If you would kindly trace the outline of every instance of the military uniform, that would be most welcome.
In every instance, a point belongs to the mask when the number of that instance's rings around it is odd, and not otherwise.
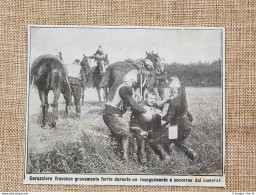
[[[105,105],[105,109],[103,111],[103,119],[105,123],[108,127],[113,135],[121,142],[123,153],[123,159],[128,161],[129,157],[129,141],[132,137],[131,132],[130,134],[129,122],[126,117],[123,117],[123,115],[127,110],[129,106],[134,112],[145,113],[146,111],[143,107],[138,104],[133,97],[133,89],[125,83],[123,83],[116,89],[114,93],[109,96],[108,100]],[[134,80],[137,79],[137,73],[138,72],[133,70],[129,72],[135,72],[134,76]],[[129,75],[128,71],[127,75]],[[125,82],[126,78],[124,78]]]
[[[172,126],[177,125],[178,133],[177,139],[170,140],[169,144],[170,143],[172,143],[179,148],[188,155],[189,158],[193,160],[197,157],[196,153],[192,149],[188,147],[184,144],[184,140],[188,137],[191,131],[192,127],[192,123],[193,119],[192,116],[188,110],[185,88],[182,84],[181,86],[178,90],[178,94],[174,96],[175,97],[168,99],[164,105],[167,106],[167,110],[166,114],[162,117],[162,121],[166,129],[170,125]]]
[[[125,120],[122,116],[126,111],[129,105],[134,112],[143,113],[147,111],[140,105],[136,102],[132,96],[133,94],[132,88],[124,85],[121,85],[117,90],[116,98],[113,99],[113,101],[108,101],[105,106],[105,108],[103,111],[103,117],[104,121],[109,128],[113,135],[119,138],[131,138],[131,134],[129,128],[129,122]]]
[[[137,128],[143,131],[147,131],[148,135],[143,137],[139,136],[138,142],[140,146],[139,151],[142,164],[146,160],[144,148],[147,140],[149,140],[150,145],[155,151],[163,159],[170,159],[164,148],[162,144],[171,144],[172,147],[172,143],[186,153],[191,159],[195,159],[196,155],[193,150],[184,145],[184,141],[189,135],[191,131],[192,125],[192,117],[188,110],[185,90],[185,86],[181,86],[178,91],[178,94],[174,95],[176,96],[165,101],[160,105],[155,104],[153,108],[151,105],[151,110],[153,110],[152,120],[148,121],[139,113],[132,113],[131,120],[130,124],[131,128]],[[178,135],[177,139],[169,140],[168,135],[168,129],[169,125],[178,125]],[[162,112],[158,112],[160,108]]]
[[[105,61],[104,62],[107,67],[109,64],[109,62],[108,55],[103,52],[103,50],[102,46],[99,46],[99,48],[96,52],[91,58],[95,59],[97,62],[97,64],[101,62],[101,61]]]
[[[83,83],[83,79],[85,78],[85,74],[83,68],[81,68],[80,64],[75,62],[72,64],[67,66],[68,81],[66,81],[65,79],[65,81],[62,88],[63,94],[66,101],[66,112],[69,113],[69,108],[71,105],[72,95],[73,95],[75,103],[76,109],[76,113],[77,117],[80,117],[81,113],[81,106],[80,102],[81,96],[81,87],[82,87],[81,83]],[[68,82],[70,83],[68,84],[67,82]]]
[[[167,76],[167,72],[164,68],[164,67],[160,70],[156,71],[157,82],[157,86],[159,95],[162,100],[164,99],[164,92],[165,94],[164,90],[167,86],[167,81],[168,83]]]
[[[138,155],[139,159],[142,164],[146,163],[147,159],[146,158],[146,153],[145,148],[147,140],[150,136],[154,129],[158,129],[161,125],[161,118],[159,114],[160,114],[161,110],[157,108],[152,105],[145,103],[146,104],[142,106],[147,110],[147,112],[153,113],[152,114],[150,119],[145,118],[141,113],[136,112],[132,112],[130,123],[130,127],[131,131],[133,134],[133,155],[134,157]]]

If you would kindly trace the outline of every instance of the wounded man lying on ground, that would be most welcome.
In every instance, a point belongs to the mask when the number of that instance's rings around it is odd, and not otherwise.
[[[146,153],[145,149],[147,140],[150,135],[154,129],[161,127],[161,116],[160,118],[162,112],[158,107],[154,106],[156,99],[156,95],[154,92],[150,92],[146,94],[146,100],[143,106],[147,111],[147,113],[146,114],[140,113],[133,111],[131,116],[130,123],[130,130],[132,133],[134,139],[133,140],[133,156],[136,160],[138,155],[140,161],[143,165],[147,161],[146,157]]]
[[[168,97],[152,106],[152,102],[150,105],[152,112],[151,118],[146,116],[145,114],[132,114],[131,121],[131,130],[135,130],[146,135],[140,137],[138,144],[140,160],[142,163],[146,163],[145,145],[148,138],[150,146],[154,149],[156,153],[160,155],[161,159],[169,159],[169,156],[165,149],[168,145],[169,153],[170,155],[174,146],[175,146],[185,153],[190,159],[194,160],[197,156],[194,150],[190,148],[184,144],[184,140],[187,138],[191,131],[192,125],[191,123],[193,119],[191,115],[188,111],[186,98],[185,87],[182,85],[177,77],[172,77],[169,86],[170,93]],[[147,95],[152,99],[151,96],[153,95]],[[160,108],[162,112],[158,112]],[[164,148],[163,143],[165,146]]]

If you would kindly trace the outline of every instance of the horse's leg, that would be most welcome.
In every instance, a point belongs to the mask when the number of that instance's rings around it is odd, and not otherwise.
[[[46,109],[44,110],[46,111],[46,115],[47,115],[49,107],[48,98],[49,91],[45,91],[44,96],[45,103],[46,107],[45,105]]]
[[[103,87],[104,93],[104,102],[107,102],[108,95],[107,86],[105,86]]]
[[[55,127],[56,127],[56,121],[58,118],[58,102],[60,95],[60,89],[56,89],[52,92],[54,93],[53,108],[53,119],[52,126]]]
[[[82,91],[82,107],[84,104],[84,94],[85,88],[82,87],[81,89]]]
[[[98,95],[99,100],[101,103],[101,98],[100,89],[97,85],[96,88]]]
[[[47,92],[45,91],[39,90],[39,95],[42,105],[42,111],[43,115],[42,124],[43,122],[42,127],[45,127],[47,122],[47,114],[49,105],[48,104],[48,90]],[[46,96],[47,98],[47,99],[45,98]]]

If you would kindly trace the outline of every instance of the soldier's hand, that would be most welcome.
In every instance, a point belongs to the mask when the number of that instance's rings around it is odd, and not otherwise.
[[[188,111],[187,116],[190,122],[194,121],[193,120],[193,117],[191,113],[189,112]]]
[[[142,131],[141,130],[140,135],[145,137],[149,135],[148,134],[146,131]]]

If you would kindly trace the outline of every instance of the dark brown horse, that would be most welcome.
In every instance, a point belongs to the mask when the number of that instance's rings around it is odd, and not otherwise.
[[[148,59],[152,61],[154,66],[154,70],[156,74],[158,74],[163,71],[164,67],[161,62],[161,59],[157,53],[154,53],[153,51],[151,52],[146,52],[146,58],[144,59]]]
[[[80,64],[82,67],[85,74],[84,73],[85,78],[81,79],[83,80],[82,87],[82,104],[84,104],[84,92],[86,88],[86,85],[89,84],[92,78],[92,71],[90,65],[90,57],[86,56],[83,53],[83,58]]]
[[[100,85],[102,81],[104,75],[106,71],[106,65],[104,60],[99,59],[97,62],[97,66],[93,69],[92,74],[94,83],[94,87],[96,88],[98,95],[99,100],[101,103],[101,96],[100,92],[102,88],[104,93],[104,101],[106,101],[108,90],[108,85],[102,85],[102,86]]]
[[[164,89],[169,81],[168,80],[168,73],[165,67],[161,62],[161,58],[159,57],[157,53],[151,52],[146,52],[146,59],[148,59],[152,61],[154,66],[154,70],[156,78],[155,86],[154,87],[156,91],[155,91],[163,101],[164,98]]]
[[[39,56],[39,57],[35,59],[31,65],[31,71],[30,80],[32,85],[35,84],[39,92],[39,96],[42,104],[42,112],[43,114],[42,127],[45,127],[47,122],[47,115],[49,107],[48,98],[49,91],[52,90],[54,95],[54,98],[52,106],[53,108],[53,116],[52,127],[56,127],[56,121],[58,117],[58,101],[60,96],[61,88],[64,79],[66,74],[65,67],[63,61],[58,57],[53,55],[47,54],[45,55]]]
[[[140,99],[142,100],[144,95],[143,94],[143,93],[145,89],[152,90],[155,82],[155,77],[153,69],[148,69],[147,71],[147,67],[143,65],[145,65],[145,61],[144,60],[140,60],[134,63],[129,63],[125,61],[120,61],[110,65],[106,70],[106,72],[103,77],[100,86],[103,87],[107,85],[108,85],[109,89],[109,97],[111,100],[111,95],[114,94],[118,87],[123,83],[125,75],[130,71],[133,70],[138,70],[138,76],[137,83],[135,86],[135,90],[140,88]]]

